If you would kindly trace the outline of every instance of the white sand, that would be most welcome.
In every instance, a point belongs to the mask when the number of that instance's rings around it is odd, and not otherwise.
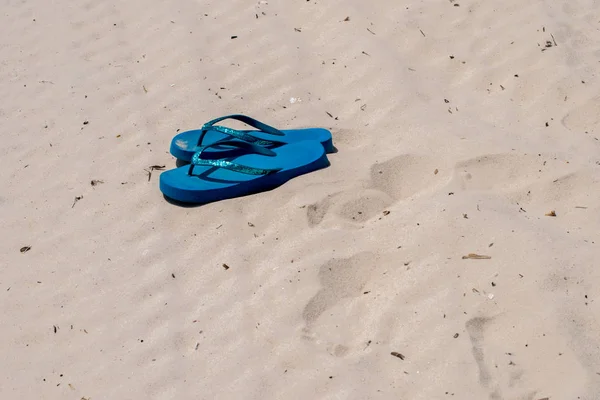
[[[1,263],[0,398],[5,399],[430,399],[600,399],[600,280],[598,238],[600,227],[600,79],[600,9],[597,0],[453,1],[346,0],[250,1],[39,1],[4,1],[0,23],[0,173]],[[181,208],[166,202],[158,188],[159,170],[149,178],[144,170],[152,165],[176,166],[167,149],[176,131],[197,128],[210,118],[242,112],[281,128],[321,126],[331,129],[339,152],[330,156],[332,167],[296,179],[271,192],[194,208]],[[461,259],[470,252],[492,257],[481,260]]]

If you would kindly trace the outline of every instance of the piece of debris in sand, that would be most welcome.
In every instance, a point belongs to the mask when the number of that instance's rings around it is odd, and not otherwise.
[[[545,216],[555,217],[557,216],[555,211],[553,210],[545,214]]]
[[[82,196],[76,196],[74,199],[74,201],[72,205],[72,208],[74,208],[75,204],[84,197]]]
[[[467,255],[462,257],[462,259],[491,259],[491,256],[475,254],[476,253],[470,253]]]
[[[402,360],[406,359],[404,358],[406,357],[402,354],[397,352],[391,352],[391,355],[395,357],[400,358]]]
[[[165,169],[167,167],[164,165],[153,165],[149,167],[147,168],[149,169],[145,169],[148,175],[148,181],[150,181],[152,175],[152,171],[157,170],[159,170],[160,171]]]

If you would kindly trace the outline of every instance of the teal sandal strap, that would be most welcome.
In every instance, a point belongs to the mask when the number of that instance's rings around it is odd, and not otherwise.
[[[188,175],[192,175],[194,166],[208,166],[228,169],[233,171],[253,175],[265,175],[274,173],[280,171],[282,168],[270,169],[264,169],[251,167],[239,164],[223,159],[210,159],[202,158],[203,152],[208,148],[218,146],[230,146],[248,150],[248,153],[253,153],[271,157],[277,155],[274,152],[264,147],[250,143],[234,141],[220,141],[204,147],[193,156],[189,168]]]
[[[284,136],[284,133],[266,124],[247,116],[239,114],[233,114],[214,119],[204,124],[198,141],[197,146],[201,146],[206,133],[211,130],[220,132],[234,137],[246,142],[264,146],[265,145],[272,145],[280,142],[275,139],[267,140],[258,138],[247,132],[241,131],[223,126],[215,125],[217,123],[227,119],[234,119],[242,122],[262,132],[277,136]]]

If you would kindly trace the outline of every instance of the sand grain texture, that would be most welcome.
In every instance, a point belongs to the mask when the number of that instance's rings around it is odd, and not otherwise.
[[[600,3],[591,0],[547,1],[320,1],[53,1],[4,1],[0,21],[0,218],[2,222],[0,248],[1,355],[0,396],[4,399],[466,399],[515,400],[600,399],[600,273],[597,266],[600,225],[600,83],[598,73]],[[195,128],[213,117],[235,112],[248,114],[278,127],[324,126],[332,130],[338,153],[330,155],[331,167],[296,179],[268,193],[198,207],[180,208],[166,201],[158,190],[159,171],[145,172],[152,165],[176,166],[167,149],[175,132]],[[471,253],[492,257],[488,259],[461,259]]]

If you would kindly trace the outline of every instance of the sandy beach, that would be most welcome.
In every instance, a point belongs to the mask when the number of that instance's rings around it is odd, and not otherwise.
[[[124,399],[383,399],[600,400],[600,242],[600,4],[597,0],[541,0],[321,1],[245,0],[6,1],[0,17],[0,221],[0,304],[0,399],[120,400]],[[322,127],[331,130],[337,152],[328,156],[332,166],[294,179],[272,191],[195,207],[184,207],[167,202],[157,186],[161,172],[177,167],[168,147],[177,132],[199,128],[208,120],[235,112],[248,115],[279,128]]]

